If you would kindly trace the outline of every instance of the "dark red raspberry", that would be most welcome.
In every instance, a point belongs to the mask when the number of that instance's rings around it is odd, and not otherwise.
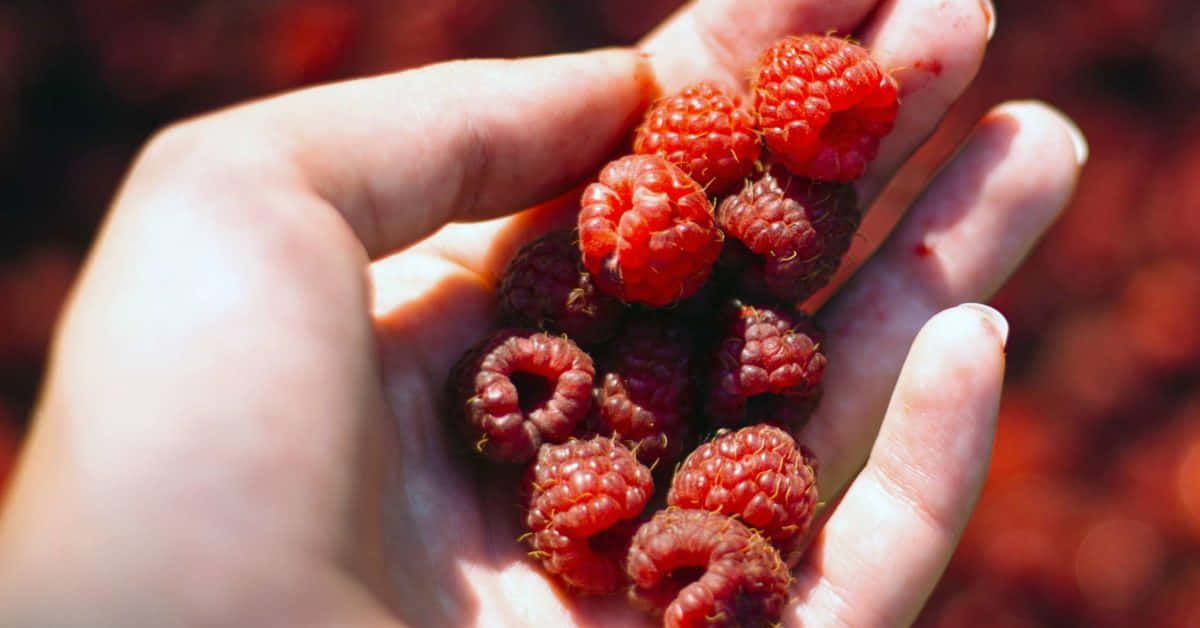
[[[810,415],[818,400],[826,359],[819,347],[820,334],[814,323],[805,316],[782,308],[750,305],[734,301],[726,310],[724,330],[720,338],[711,375],[708,408],[710,416],[718,426],[737,427],[757,423],[768,423],[790,429],[797,427]]]
[[[611,337],[620,323],[623,307],[618,300],[598,291],[591,276],[581,264],[575,233],[569,229],[549,233],[523,247],[509,263],[499,285],[499,310],[505,325],[528,327],[566,334],[578,343],[586,345],[601,342]]]
[[[738,194],[724,198],[717,211],[718,224],[730,238],[720,262],[722,275],[732,278],[741,294],[759,299],[774,299],[791,304],[801,303],[829,282],[849,247],[862,219],[853,188],[849,185],[816,182],[791,176],[777,168],[765,173],[751,185],[745,186]]]
[[[669,506],[714,511],[734,516],[762,533],[776,548],[787,564],[794,565],[800,557],[800,545],[812,521],[817,501],[815,460],[809,451],[798,449],[791,435],[776,427],[760,424],[723,434],[695,449],[684,461],[676,472],[667,498]]]
[[[723,235],[716,225],[712,209],[703,190],[679,168],[662,158],[654,155],[629,155],[612,162],[603,168],[596,183],[589,185],[583,193],[578,223],[583,262],[603,291],[627,301],[661,307],[688,296],[697,291],[709,276],[723,244]]]
[[[622,329],[619,337],[607,347],[605,358],[601,360],[600,383],[597,387],[595,429],[600,434],[613,435],[631,446],[640,460],[649,465],[672,465],[681,457],[693,409],[690,391],[691,357],[694,349],[691,332],[680,323],[660,317],[643,316],[630,320]]]
[[[634,150],[635,154],[656,154],[679,166],[712,195],[719,195],[749,175],[760,153],[761,147],[750,112],[742,107],[741,98],[712,83],[700,82],[686,87],[675,95],[661,100],[651,107],[635,135]]]
[[[612,439],[597,436],[587,440],[572,439],[563,444],[543,446],[522,479],[522,503],[525,510],[526,539],[545,569],[576,589],[588,593],[612,593],[625,584],[625,577],[621,565],[635,528],[632,523],[642,512],[654,489],[650,471],[638,462],[630,450]]]
[[[461,426],[477,451],[494,460],[522,463],[532,459],[543,442],[557,443],[567,440],[587,414],[592,402],[592,389],[595,372],[592,359],[568,338],[528,330],[506,329],[497,332],[466,352],[452,371],[448,383],[448,401]]]
[[[787,601],[791,579],[789,571],[776,550],[757,533],[733,518],[709,511],[670,508],[659,512],[634,535],[626,566],[627,573],[634,584],[631,594],[635,602],[662,613],[665,627],[717,626],[776,626]]]
[[[861,176],[867,163],[876,156],[881,138],[891,131],[898,111],[898,87],[894,78],[880,68],[865,49],[843,38],[819,35],[785,37],[766,50],[760,57],[751,87],[758,126],[770,151],[784,162],[794,174],[818,180],[851,181]]]

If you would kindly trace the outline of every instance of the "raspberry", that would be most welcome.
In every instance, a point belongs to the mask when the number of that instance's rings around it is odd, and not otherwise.
[[[654,489],[649,469],[637,462],[632,452],[619,443],[607,438],[597,436],[587,440],[572,439],[563,444],[542,446],[536,460],[526,471],[522,481],[522,503],[525,510],[526,540],[547,571],[558,576],[571,587],[587,593],[612,593],[625,583],[621,564],[635,527],[620,522],[630,522],[641,514]]]
[[[610,346],[597,390],[596,400],[597,406],[596,429],[600,434],[611,435],[631,445],[640,460],[647,464],[672,464],[680,458],[692,410],[691,396],[689,391],[692,347],[692,339],[688,330],[679,324],[673,324],[657,317],[643,317],[629,321],[619,338]]]
[[[532,459],[543,442],[562,442],[568,439],[591,407],[594,370],[592,359],[568,338],[528,330],[506,329],[497,332],[466,352],[451,373],[448,384],[448,399],[459,418],[459,424],[478,452],[497,461],[522,463]]]
[[[583,262],[603,291],[628,301],[661,307],[696,292],[710,275],[723,243],[723,235],[716,225],[711,206],[702,189],[678,167],[660,157],[651,155],[630,155],[609,163],[600,172],[598,182],[589,185],[583,193],[578,223]]]
[[[764,299],[774,299],[793,304],[802,302],[828,283],[849,247],[861,220],[853,187],[849,185],[816,182],[790,176],[778,169],[766,172],[757,181],[722,201],[717,211],[718,224],[733,241],[729,242],[720,261],[721,275],[731,275],[743,295]]]
[[[865,49],[847,40],[831,36],[806,35],[785,37],[763,52],[752,80],[753,107],[767,147],[795,174],[818,180],[851,181],[861,176],[867,163],[875,157],[882,137],[891,131],[898,109],[898,87],[895,79],[881,69]]]
[[[574,231],[563,230],[549,233],[523,247],[509,263],[501,280],[499,290],[499,307],[502,319],[507,325],[533,328],[564,333],[580,344],[595,344],[611,338],[620,322],[623,309],[619,301],[598,291],[589,273],[581,266]]]
[[[695,449],[676,471],[667,499],[670,506],[714,511],[737,517],[748,525],[761,531],[780,553],[786,564],[794,565],[800,557],[800,544],[812,521],[817,500],[814,459],[809,451],[798,448],[790,435],[777,427],[760,424],[723,434]]]
[[[716,84],[703,82],[688,86],[675,95],[657,102],[647,113],[643,123],[635,133],[634,153],[658,155],[679,166],[711,194],[720,194],[749,175],[760,153],[760,141],[755,131],[753,116],[742,107],[741,97],[729,93]]]
[[[820,335],[816,327],[807,317],[781,308],[749,305],[735,301],[730,304],[710,380],[708,412],[717,425],[737,427],[753,423],[767,423],[793,429],[809,416],[818,401],[826,359],[819,349]]]
[[[631,592],[635,602],[663,612],[663,625],[667,627],[712,626],[776,626],[787,600],[791,580],[789,571],[776,550],[759,535],[735,519],[711,511],[668,508],[659,512],[634,534],[626,566],[627,573],[635,585]]]

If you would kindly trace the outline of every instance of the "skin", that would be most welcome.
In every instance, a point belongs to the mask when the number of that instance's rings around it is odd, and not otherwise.
[[[514,249],[550,228],[571,222],[569,202],[553,201],[602,166],[655,93],[703,78],[736,84],[759,50],[784,33],[835,29],[857,34],[904,85],[900,119],[858,189],[868,202],[929,134],[980,66],[993,13],[975,0],[752,0],[706,0],[687,6],[648,36],[640,47],[524,60],[458,62],[293,93],[176,124],[149,141],[121,187],[60,325],[34,426],[0,520],[0,626],[651,625],[619,598],[569,597],[522,555],[513,489],[516,472],[470,464],[440,418],[438,396],[448,367],[491,325],[496,274]],[[974,304],[999,286],[1065,204],[1087,150],[1068,120],[1040,103],[1009,103],[991,112],[900,222],[890,239],[818,314],[829,332],[827,392],[821,410],[799,436],[821,459],[822,531],[796,571],[795,597],[783,625],[899,626],[914,619],[955,548],[986,473],[1001,385],[1007,324],[997,312]],[[937,74],[915,70],[921,60],[937,60]]]

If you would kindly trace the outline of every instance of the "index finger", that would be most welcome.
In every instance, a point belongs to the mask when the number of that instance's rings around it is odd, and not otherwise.
[[[478,60],[444,63],[410,71],[313,88],[254,103],[185,125],[205,153],[227,154],[231,148],[260,156],[245,177],[252,178],[263,170],[280,173],[342,214],[372,259],[402,248],[452,221],[481,219],[517,211],[560,192],[594,171],[619,142],[657,90],[650,67],[640,55],[626,48],[519,60]]]

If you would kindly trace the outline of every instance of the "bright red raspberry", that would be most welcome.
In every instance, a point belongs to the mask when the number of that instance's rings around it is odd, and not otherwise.
[[[625,584],[622,562],[635,529],[632,523],[642,512],[654,489],[650,471],[638,462],[630,450],[612,439],[597,436],[587,440],[572,439],[563,444],[543,446],[523,477],[521,493],[528,534],[525,538],[546,570],[577,590],[600,594],[614,592]]]
[[[819,346],[821,335],[813,322],[803,315],[779,307],[747,305],[736,301],[729,305],[710,377],[709,415],[718,426],[735,427],[758,423],[768,423],[790,429],[797,427],[810,415],[818,400],[826,359]]]
[[[448,382],[448,402],[460,425],[476,451],[496,461],[524,463],[532,459],[543,442],[556,443],[567,440],[587,414],[592,402],[592,388],[595,373],[592,358],[567,338],[528,330],[502,329],[466,352],[453,369]]]
[[[714,83],[701,82],[686,87],[674,96],[662,99],[649,109],[643,123],[635,132],[634,153],[658,155],[679,166],[712,195],[720,195],[750,174],[760,153],[761,146],[751,113],[743,107],[740,96],[732,94]]]
[[[861,177],[868,162],[876,156],[881,138],[891,131],[898,111],[898,86],[894,78],[880,68],[865,49],[843,38],[811,34],[783,38],[761,54],[751,86],[753,105],[767,148],[795,174],[814,179],[846,182]]]
[[[603,291],[627,301],[661,307],[695,293],[709,276],[723,244],[723,235],[716,225],[711,206],[704,192],[687,174],[663,158],[652,155],[629,155],[607,164],[600,173],[598,182],[589,185],[583,193],[578,223],[583,262]]]
[[[595,429],[599,434],[612,435],[630,445],[643,463],[669,468],[681,457],[693,410],[690,391],[690,382],[693,339],[689,330],[680,323],[661,317],[642,316],[628,321],[617,339],[610,344],[600,362],[600,383],[597,387]]]
[[[717,211],[718,223],[730,239],[720,261],[721,272],[733,279],[741,295],[793,304],[801,303],[829,282],[849,247],[861,221],[853,187],[849,185],[817,182],[792,176],[777,168],[766,172],[752,184],[722,201]]]
[[[668,628],[702,626],[777,626],[787,600],[791,581],[790,572],[776,550],[757,533],[735,519],[710,511],[669,508],[659,512],[634,535],[625,569],[635,585],[630,594],[636,603],[663,614],[663,625]]]
[[[509,263],[499,285],[499,306],[501,318],[505,325],[565,333],[579,344],[589,345],[610,339],[622,320],[623,306],[619,301],[598,291],[590,274],[581,264],[575,233],[569,229],[549,233],[523,247]]]
[[[791,435],[778,428],[763,423],[723,434],[695,449],[675,473],[667,499],[669,506],[713,511],[734,516],[762,533],[776,548],[787,564],[794,566],[800,557],[801,543],[812,521],[817,503],[816,466],[812,453],[797,447]]]

